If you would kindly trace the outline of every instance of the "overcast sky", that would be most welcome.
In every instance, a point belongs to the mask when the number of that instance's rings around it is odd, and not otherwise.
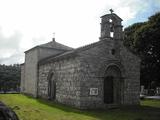
[[[54,33],[57,42],[67,45],[74,48],[98,41],[100,36],[100,16],[104,15],[109,13],[109,9],[112,8],[118,16],[120,16],[123,20],[123,26],[126,27],[134,23],[139,22],[146,21],[148,17],[159,11],[160,11],[160,0],[0,0],[0,64],[5,64],[24,63],[24,51],[25,51],[37,45],[45,43],[51,41]]]

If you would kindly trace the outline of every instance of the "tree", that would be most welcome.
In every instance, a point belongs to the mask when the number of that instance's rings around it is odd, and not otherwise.
[[[12,89],[13,90],[17,90],[17,86],[20,86],[20,65],[18,64],[14,64],[16,65],[8,65],[10,66],[4,65],[0,65],[0,91],[4,91],[2,92],[8,91]]]
[[[151,83],[155,82],[157,86],[160,86],[160,69],[159,71],[160,65],[160,13],[156,13],[155,15],[151,16],[147,22],[141,23],[137,23],[131,26],[130,26],[124,30],[125,34],[124,46],[125,45],[130,50],[141,57],[142,62],[141,63],[141,84],[145,85],[147,87],[151,87]]]
[[[135,38],[134,40],[135,33],[139,28],[145,24],[146,23],[136,23],[124,29],[124,33],[125,37],[124,35],[124,41],[123,42],[126,47],[134,53],[137,54],[139,53],[136,53],[135,44]]]

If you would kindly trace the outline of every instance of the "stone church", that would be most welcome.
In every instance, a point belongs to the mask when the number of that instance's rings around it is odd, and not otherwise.
[[[122,19],[114,13],[112,12],[109,14],[107,14],[101,17],[101,33],[99,41],[76,49],[74,49],[56,42],[54,38],[51,42],[33,47],[25,52],[25,63],[21,65],[21,92],[32,96],[51,100],[63,104],[75,107],[82,109],[86,109],[103,108],[112,105],[135,105],[139,104],[140,75],[140,58],[136,56],[125,48],[123,45],[123,31],[121,23]]]

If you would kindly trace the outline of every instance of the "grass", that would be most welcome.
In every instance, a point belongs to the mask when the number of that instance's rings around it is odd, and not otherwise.
[[[14,109],[14,110],[17,114],[19,116],[20,120],[160,120],[160,101],[156,100],[145,100],[141,101],[141,106],[138,106],[122,107],[118,109],[106,110],[80,110],[69,107],[51,102],[39,99],[35,99],[19,94],[1,94],[0,96],[0,100],[9,106]]]

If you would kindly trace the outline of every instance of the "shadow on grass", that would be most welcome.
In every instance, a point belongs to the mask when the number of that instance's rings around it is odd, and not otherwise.
[[[117,109],[103,110],[81,110],[71,107],[57,103],[50,101],[42,99],[33,99],[33,97],[20,95],[14,95],[16,99],[17,98],[20,97],[21,103],[23,106],[23,101],[25,105],[29,105],[33,103],[33,109],[34,107],[34,102],[36,103],[35,105],[39,105],[36,102],[41,103],[43,108],[45,104],[47,106],[54,109],[53,110],[54,111],[58,112],[56,113],[57,115],[59,110],[66,112],[63,116],[63,112],[58,115],[61,115],[67,119],[68,120],[69,118],[77,120],[82,120],[84,117],[84,120],[123,120],[160,120],[160,101],[153,101],[155,100],[149,101],[151,100],[142,101],[142,102],[144,105],[142,106],[122,106]],[[31,114],[33,113],[34,116],[34,112],[31,111],[33,110],[28,109],[27,110],[23,112],[22,113],[22,114],[26,112],[26,113]],[[8,100],[15,98],[11,95],[10,99],[5,99]],[[37,112],[39,108],[37,109],[36,107],[35,111]],[[87,116],[91,118],[87,118],[84,116]],[[43,109],[44,112],[47,109]],[[36,115],[40,115],[38,112]],[[143,106],[145,105],[149,105],[147,106]],[[48,109],[50,110],[52,111],[52,109]],[[26,106],[29,107],[31,106]],[[157,107],[152,107],[155,106]],[[23,109],[21,110],[23,111]],[[68,115],[68,119],[67,117]],[[58,118],[60,119],[62,118]],[[25,99],[26,98],[28,99]],[[57,111],[56,110],[57,108]],[[28,110],[30,111],[27,111]],[[26,118],[26,115],[25,116]],[[62,119],[64,120],[63,118]]]
[[[113,120],[160,120],[160,108],[145,106],[122,106],[116,109],[112,109],[106,110],[108,109],[89,110],[81,110],[71,107],[57,103],[56,103],[52,101],[41,99],[37,99],[38,102],[42,104],[48,105],[49,107],[53,107],[61,110],[66,112],[70,112],[83,115],[90,116],[98,119],[99,120],[108,120],[106,119]]]

